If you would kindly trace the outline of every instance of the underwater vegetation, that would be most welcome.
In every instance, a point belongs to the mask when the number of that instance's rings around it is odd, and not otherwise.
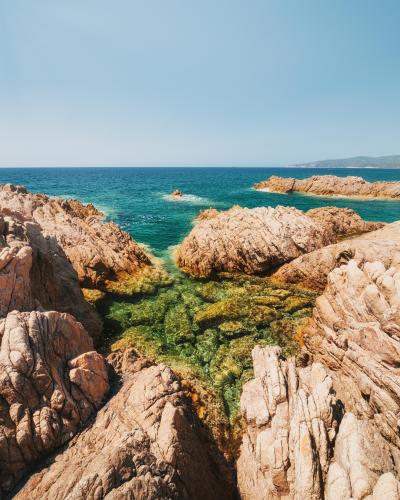
[[[312,292],[293,287],[284,288],[267,278],[235,276],[225,276],[217,280],[200,281],[179,274],[170,286],[163,282],[163,287],[155,289],[153,295],[134,296],[130,299],[114,296],[113,300],[108,302],[102,315],[113,327],[116,335],[110,341],[111,348],[132,347],[142,354],[158,362],[165,362],[179,374],[191,395],[200,417],[206,420],[210,418],[213,410],[206,400],[212,400],[216,414],[221,411],[232,423],[237,415],[242,384],[253,377],[251,351],[255,345],[280,344],[286,356],[296,354],[300,347],[298,333],[311,313],[315,298]]]

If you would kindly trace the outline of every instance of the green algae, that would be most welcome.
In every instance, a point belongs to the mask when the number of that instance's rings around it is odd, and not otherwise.
[[[203,395],[206,387],[213,395],[214,402],[232,422],[236,417],[242,384],[252,377],[251,351],[255,345],[280,345],[286,355],[294,355],[299,349],[297,332],[311,312],[315,297],[311,292],[293,287],[285,288],[275,284],[267,278],[232,276],[217,280],[199,281],[177,274],[172,285],[159,287],[151,291],[152,295],[136,295],[129,300],[115,296],[106,306],[105,315],[117,334],[112,340],[112,348],[131,347],[157,362],[165,362],[180,373],[187,372],[192,387],[201,384]]]

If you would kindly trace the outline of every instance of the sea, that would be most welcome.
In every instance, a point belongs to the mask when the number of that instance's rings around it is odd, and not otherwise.
[[[0,183],[10,183],[23,185],[32,192],[68,198],[75,198],[87,203],[92,203],[105,213],[105,219],[114,221],[131,234],[136,241],[149,247],[156,256],[163,257],[190,232],[193,220],[200,210],[213,207],[223,211],[234,205],[251,208],[261,206],[292,206],[302,210],[333,205],[352,208],[366,220],[390,222],[400,219],[400,201],[341,198],[329,198],[300,194],[277,194],[253,190],[253,184],[274,175],[299,178],[328,174],[343,176],[353,175],[362,177],[369,181],[400,181],[400,169],[334,169],[269,167],[265,168],[195,168],[173,167],[119,168],[115,167],[65,168],[0,168]],[[174,201],[169,194],[176,189],[182,190],[183,196],[180,201]]]

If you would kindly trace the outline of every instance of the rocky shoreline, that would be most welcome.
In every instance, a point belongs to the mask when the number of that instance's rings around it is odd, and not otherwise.
[[[267,180],[255,184],[254,187],[257,190],[279,193],[288,193],[295,192],[322,196],[331,197],[339,197],[374,198],[392,199],[396,200],[400,199],[400,182],[368,182],[361,177],[353,176],[341,177],[330,175],[316,175],[305,179],[285,178],[276,176],[272,176]]]
[[[160,498],[221,499],[400,499],[400,439],[398,421],[400,413],[400,222],[385,225],[363,221],[353,210],[328,207],[303,212],[289,207],[245,209],[237,206],[226,212],[206,211],[176,251],[176,262],[186,274],[207,279],[170,278],[130,236],[114,224],[105,222],[94,206],[36,195],[18,186],[0,186],[0,498],[82,499]],[[118,326],[121,335],[110,352],[95,352],[94,342],[101,347],[109,333],[101,330]],[[103,315],[85,300],[82,288],[91,290],[93,302],[110,300],[108,312]],[[228,411],[234,419],[229,423],[222,414]]]

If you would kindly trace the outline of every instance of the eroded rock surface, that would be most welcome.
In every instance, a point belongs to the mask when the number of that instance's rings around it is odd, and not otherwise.
[[[386,266],[400,266],[400,222],[394,222],[380,229],[349,240],[327,246],[302,256],[282,266],[274,275],[278,280],[287,283],[297,283],[307,287],[321,291],[325,289],[328,274],[337,267],[353,259],[361,263],[367,261],[380,261]]]
[[[285,360],[279,347],[257,348],[253,349],[254,379],[244,385],[241,400],[241,409],[248,425],[247,430],[244,436],[237,465],[239,490],[243,499],[266,499],[280,498],[323,499],[323,485],[328,472],[331,450],[336,432],[335,399],[332,389],[332,381],[323,366],[317,363],[305,368],[297,368],[294,358]]]
[[[35,309],[55,310],[72,313],[85,327],[95,339],[99,338],[101,330],[101,323],[95,312],[84,299],[75,270],[54,238],[44,236],[40,226],[32,221],[26,220],[17,213],[6,215],[9,211],[0,209],[0,317],[4,317],[9,312],[13,310],[28,311]]]
[[[397,418],[400,413],[400,267],[392,266],[376,261],[362,263],[351,260],[329,274],[326,290],[317,300],[312,319],[304,332],[306,350],[296,359],[284,360],[280,349],[275,347],[255,348],[253,352],[255,378],[243,386],[241,408],[248,425],[237,466],[239,486],[243,499],[275,498],[316,499],[325,498],[329,500],[400,498],[400,438]]]
[[[382,198],[400,199],[400,182],[387,182],[383,181],[377,182],[369,182],[358,176],[351,176],[341,177],[330,175],[324,175],[320,176],[316,175],[305,179],[285,178],[277,176],[272,176],[267,180],[254,185],[255,189],[281,193],[298,192],[306,193],[324,196],[342,196],[359,197]]]
[[[333,235],[332,240],[334,236],[339,237],[347,237],[376,230],[382,228],[386,224],[379,222],[370,222],[363,219],[353,210],[349,208],[341,208],[332,206],[309,209],[306,213],[307,216],[327,227],[327,228]]]
[[[31,194],[23,187],[6,184],[0,186],[0,210],[9,211],[10,215],[16,214],[28,221],[34,222],[40,225],[42,238],[49,240],[54,240],[54,247],[61,250],[72,264],[77,273],[82,286],[98,288],[104,286],[107,280],[118,280],[139,272],[151,264],[149,258],[130,236],[117,225],[110,222],[106,223],[101,220],[102,214],[91,204],[85,205],[76,200],[66,200],[51,198],[42,194]]]
[[[41,459],[69,440],[96,411],[100,406],[108,390],[108,375],[103,357],[94,351],[92,339],[81,325],[71,315],[54,312],[21,312],[13,311],[0,321],[0,497],[10,492],[16,484],[28,471],[31,466],[36,466]]]
[[[264,273],[298,256],[328,244],[332,241],[329,236],[324,226],[305,215],[300,211],[294,208],[279,206],[275,208],[267,207],[260,207],[252,209],[238,208],[224,212],[213,218],[199,222],[179,247],[176,254],[176,262],[184,271],[196,276],[207,276],[215,272],[225,271],[230,272],[244,272],[250,274]]]
[[[155,498],[225,499],[235,498],[235,491],[230,472],[207,441],[204,434],[192,412],[178,380],[169,368],[164,365],[154,365],[140,358],[131,350],[111,354],[110,361],[122,375],[121,386],[107,404],[99,411],[93,424],[70,442],[67,447],[56,459],[38,473],[34,474],[16,495],[15,499],[37,498],[53,500],[86,498],[99,499],[119,499],[126,498],[143,499]]]

